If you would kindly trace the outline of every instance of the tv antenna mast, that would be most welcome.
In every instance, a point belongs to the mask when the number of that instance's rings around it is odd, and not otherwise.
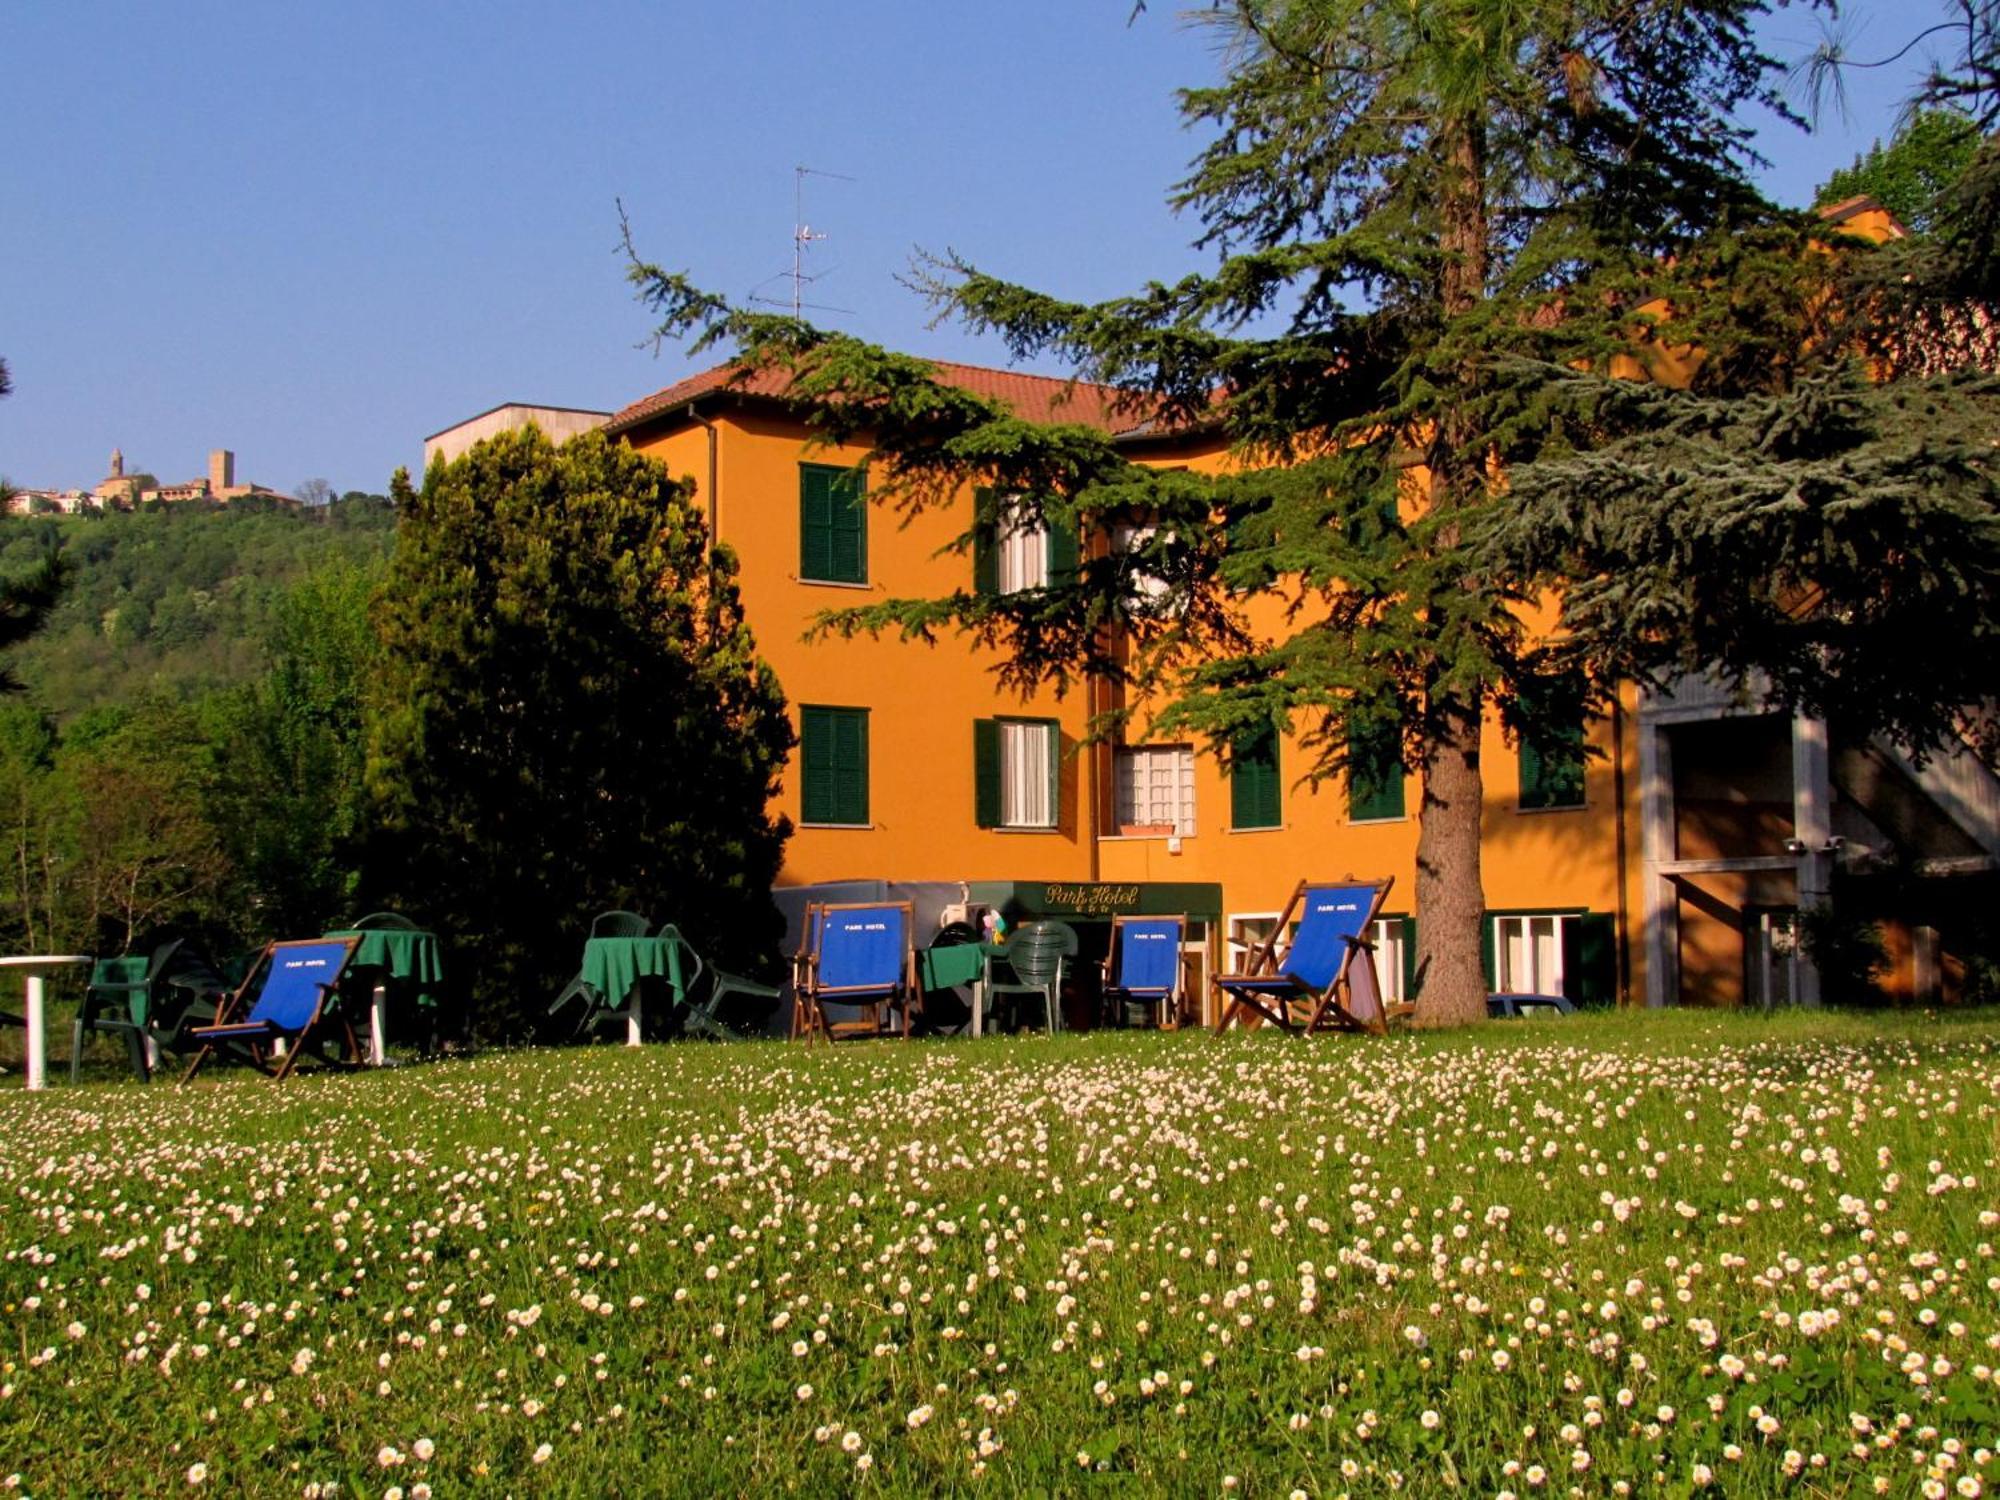
[[[805,289],[832,272],[833,268],[817,273],[808,273],[806,269],[807,255],[811,245],[829,238],[825,232],[815,230],[806,222],[803,201],[805,181],[811,176],[846,182],[858,181],[854,177],[797,164],[794,169],[795,181],[794,249],[791,269],[759,284],[766,285],[782,276],[790,280],[791,286],[789,305],[794,318],[801,318],[805,310],[826,311],[852,315],[853,310],[805,301]],[[787,305],[778,299],[757,295],[753,292],[753,300],[777,306]]]

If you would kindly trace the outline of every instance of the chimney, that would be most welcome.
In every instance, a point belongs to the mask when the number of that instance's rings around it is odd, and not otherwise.
[[[212,495],[218,496],[235,486],[234,455],[230,450],[219,449],[212,451],[209,457],[209,488]]]

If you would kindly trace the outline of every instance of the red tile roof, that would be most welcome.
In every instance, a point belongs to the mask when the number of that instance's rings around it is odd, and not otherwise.
[[[1085,424],[1111,434],[1125,430],[1144,420],[1143,397],[1135,408],[1132,398],[1112,387],[945,361],[929,361],[941,381],[1003,405],[1025,419]],[[722,391],[750,399],[781,400],[789,387],[790,375],[782,369],[764,368],[733,381],[739,367],[726,364],[695,374],[629,405],[613,415],[604,430],[614,436],[650,420],[675,414],[701,395]]]

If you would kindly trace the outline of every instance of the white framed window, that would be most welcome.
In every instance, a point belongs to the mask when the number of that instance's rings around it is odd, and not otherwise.
[[[1188,745],[1122,746],[1114,750],[1115,814],[1119,827],[1166,826],[1177,836],[1192,836],[1196,830],[1196,814],[1193,747]]]
[[[1047,528],[1040,521],[1027,519],[1018,500],[1009,500],[1001,511],[996,539],[999,593],[1008,594],[1046,587],[1049,581],[1050,544]]]
[[[1566,917],[1559,915],[1519,915],[1492,917],[1496,988],[1500,993],[1563,995],[1563,955]]]
[[[1275,929],[1280,914],[1276,912],[1230,914],[1226,923],[1227,973],[1244,973],[1254,955]]]
[[[1374,945],[1373,958],[1379,992],[1385,1004],[1400,1004],[1406,1000],[1404,978],[1407,971],[1408,932],[1406,921],[1403,917],[1378,918],[1372,925],[1371,936]]]
[[[1054,769],[1056,762],[1056,725],[1037,721],[1000,721],[999,732],[1001,788],[1001,826],[1012,828],[1050,828],[1056,824]]]
[[[1134,562],[1128,566],[1128,583],[1138,607],[1149,612],[1157,610],[1170,587],[1167,581]],[[1122,524],[1113,529],[1112,546],[1117,553],[1128,556],[1146,547],[1155,537],[1157,529],[1154,525]]]

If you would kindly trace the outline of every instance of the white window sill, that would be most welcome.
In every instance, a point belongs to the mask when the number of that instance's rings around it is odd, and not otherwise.
[[[997,825],[984,831],[1003,834],[1049,834],[1061,832],[1059,825]]]
[[[1349,818],[1347,825],[1353,827],[1384,826],[1411,821],[1408,813],[1397,816],[1361,819]]]
[[[868,831],[877,827],[872,822],[855,824],[812,822],[802,820],[796,825],[799,829],[859,831]]]
[[[1247,834],[1279,833],[1286,831],[1288,825],[1282,823],[1277,825],[1245,827],[1232,827],[1225,830],[1230,835]]]
[[[1550,814],[1573,813],[1589,811],[1589,802],[1573,804],[1568,804],[1540,807],[1526,807],[1517,805],[1515,810],[1517,814],[1531,816]]]
[[[1193,833],[1178,833],[1134,834],[1106,833],[1098,836],[1100,842],[1163,842],[1173,839],[1191,839],[1197,836]]]
[[[870,590],[874,587],[872,581],[864,580],[859,582],[839,580],[806,578],[793,575],[791,581],[809,586],[865,591]]]

